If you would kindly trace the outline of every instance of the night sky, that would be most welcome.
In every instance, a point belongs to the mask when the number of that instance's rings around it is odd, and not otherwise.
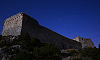
[[[0,0],[0,33],[1,33],[3,28],[4,22],[5,19],[20,12],[26,13],[28,15],[36,19],[39,23],[39,24],[52,30],[62,35],[71,39],[73,39],[78,36],[85,38],[91,38],[95,46],[98,47],[100,43],[100,0]]]

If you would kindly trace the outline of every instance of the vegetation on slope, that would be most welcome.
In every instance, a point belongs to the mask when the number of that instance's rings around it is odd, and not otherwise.
[[[84,50],[80,50],[76,49],[78,50],[72,49],[74,50],[70,50],[66,49],[71,53],[69,55],[71,60],[100,60],[100,48],[94,48],[96,47],[92,48],[90,47],[86,47],[84,48],[82,49]],[[99,45],[100,47],[100,44]]]
[[[0,48],[4,47],[8,47],[8,48],[4,50],[7,50],[7,55],[13,55],[12,60],[35,60],[33,59],[38,60],[61,60],[63,58],[64,54],[60,52],[60,51],[57,47],[52,44],[42,43],[38,38],[30,37],[30,36],[27,32],[23,37],[19,36],[13,37],[15,36],[6,36],[8,37],[0,35]],[[77,49],[67,49],[65,50],[69,53],[64,55],[67,55],[67,57],[70,57],[70,60],[100,60],[100,45],[99,43],[99,48],[95,48],[95,47],[93,48],[89,47],[85,47],[85,48],[81,50]],[[15,48],[12,50],[13,47],[11,47],[15,45],[19,45],[23,48],[19,49],[15,49]]]
[[[52,44],[50,44],[39,42],[41,41],[37,38],[31,37],[33,38],[30,37],[28,33],[24,34],[23,38],[22,38],[19,36],[15,37],[12,41],[10,41],[11,39],[7,37],[1,37],[3,38],[0,42],[0,47],[5,47],[3,46],[7,47],[11,47],[11,49],[13,45],[21,45],[23,49],[23,50],[20,51],[19,49],[15,49],[13,52],[12,49],[9,50],[7,54],[10,55],[16,55],[12,57],[14,58],[11,59],[16,60],[35,60],[33,59],[38,60],[56,60],[54,59],[59,60],[63,59],[62,58],[60,51],[57,47]],[[14,36],[9,36],[12,37]]]

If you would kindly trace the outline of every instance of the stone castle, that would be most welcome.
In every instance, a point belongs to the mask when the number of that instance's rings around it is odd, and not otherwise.
[[[95,47],[94,44],[90,38],[84,38],[77,36],[77,37],[72,40],[74,40],[79,42],[82,43],[82,48],[87,47],[93,47],[91,48]]]
[[[19,35],[23,36],[27,31],[32,38],[33,35],[36,39],[37,38],[42,42],[55,44],[59,49],[81,49],[82,48],[82,44],[81,43],[76,41],[63,36],[47,28],[40,25],[39,25],[38,21],[33,18],[29,16],[24,13],[19,13],[17,14],[12,16],[6,19],[4,22],[3,30],[1,34],[3,35],[1,36],[7,36],[11,35],[15,36]]]

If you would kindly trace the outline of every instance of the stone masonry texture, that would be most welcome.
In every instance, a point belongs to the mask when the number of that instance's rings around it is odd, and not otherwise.
[[[1,34],[3,35],[1,36],[7,36],[11,35],[15,36],[19,35],[23,36],[27,31],[32,38],[32,36],[36,38],[37,38],[42,42],[55,44],[59,49],[81,49],[82,48],[82,44],[81,43],[68,38],[61,35],[47,28],[40,25],[39,25],[38,21],[33,18],[29,16],[24,13],[19,13],[17,14],[12,16],[6,19],[4,23],[3,30]]]

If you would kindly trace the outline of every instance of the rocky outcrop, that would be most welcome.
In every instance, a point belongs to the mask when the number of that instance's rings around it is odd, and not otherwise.
[[[0,60],[12,60],[12,58],[17,54],[11,53],[15,51],[15,52],[18,51],[26,51],[28,50],[24,48],[20,45],[22,44],[18,45],[14,45],[10,46],[9,45],[7,46],[8,45],[1,46],[2,44],[2,40],[3,42],[3,43],[7,44],[7,43],[11,44],[12,42],[15,38],[15,36],[8,36],[4,38],[0,41],[0,45],[1,43],[0,48]],[[16,38],[17,40],[17,37]]]
[[[77,37],[72,40],[75,40],[81,43],[82,43],[82,48],[87,47],[95,47],[94,44],[90,38],[84,38],[77,36],[79,37]]]
[[[33,35],[36,39],[37,38],[42,42],[48,43],[52,43],[56,45],[59,49],[69,49],[67,48],[72,49],[81,49],[82,48],[82,44],[80,42],[74,41],[73,40],[63,36],[47,28],[40,25],[39,25],[38,21],[37,21],[33,18],[29,16],[24,13],[19,13],[15,15],[10,17],[9,18],[5,20],[3,29],[2,34],[2,36],[7,36],[12,35],[16,36],[19,35],[23,36],[27,31],[32,38]]]
[[[21,47],[23,46],[19,45],[14,45],[11,47],[4,47],[0,48],[0,60],[12,60],[12,59],[16,54],[11,55],[7,53],[10,51],[14,51],[17,50],[21,51],[25,51],[27,50]]]

